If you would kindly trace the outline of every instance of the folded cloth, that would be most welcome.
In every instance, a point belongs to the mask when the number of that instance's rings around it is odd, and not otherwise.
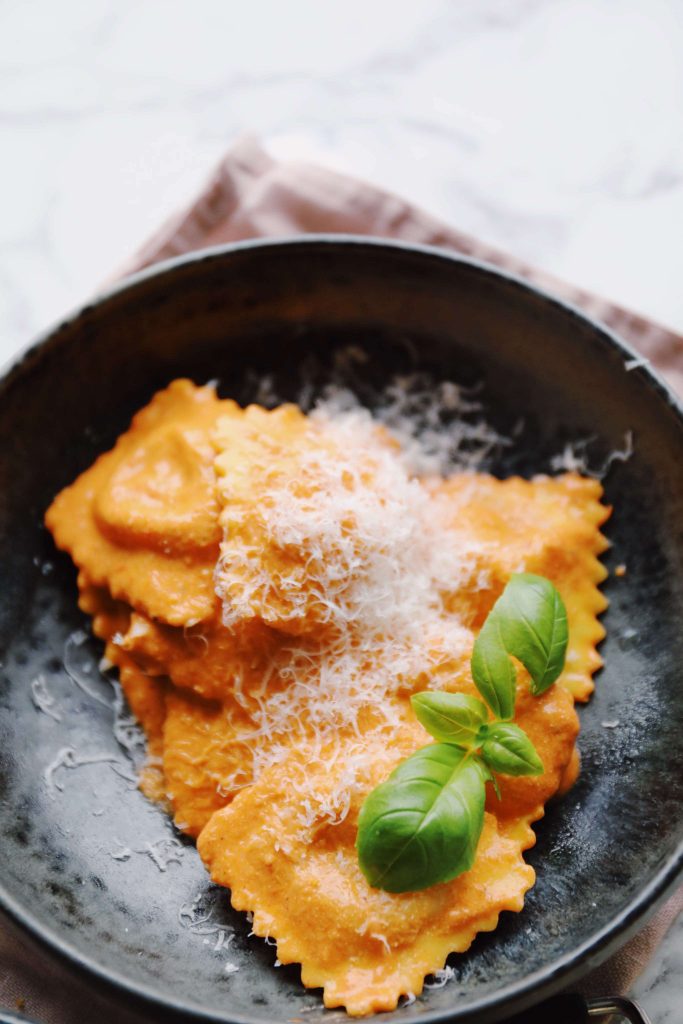
[[[440,222],[400,198],[362,182],[310,164],[277,162],[252,139],[245,139],[232,146],[194,202],[170,219],[135,255],[120,272],[125,275],[168,258],[205,247],[252,237],[328,232],[378,236],[444,247],[493,263],[530,280],[577,305],[621,334],[677,389],[683,394],[683,338],[652,321],[558,280]],[[0,927],[0,1007],[17,1007],[42,1024],[76,1024],[96,1019],[102,1024],[140,1024],[150,1016],[112,1006],[88,981],[76,978],[5,928]],[[620,951],[576,986],[584,995],[625,995],[649,961],[667,930],[683,908],[682,887]]]
[[[252,139],[244,138],[230,149],[195,200],[163,225],[121,271],[126,274],[165,259],[208,246],[255,237],[275,237],[302,233],[335,232],[391,238],[447,248],[491,263],[527,279],[573,303],[612,328],[642,353],[676,390],[683,394],[683,337],[650,320],[595,295],[558,280],[512,256],[444,224],[403,199],[368,184],[324,168],[301,162],[277,162]]]

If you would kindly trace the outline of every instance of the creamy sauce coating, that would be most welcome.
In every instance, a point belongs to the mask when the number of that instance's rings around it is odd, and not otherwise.
[[[358,1015],[395,1008],[400,995],[420,994],[425,976],[443,967],[449,954],[466,950],[478,932],[494,929],[501,910],[519,911],[535,874],[521,856],[536,841],[530,825],[543,815],[545,802],[570,787],[578,772],[576,701],[590,697],[604,631],[597,618],[607,605],[597,586],[606,576],[598,557],[607,545],[599,529],[608,515],[599,482],[570,473],[554,478],[498,480],[484,474],[460,473],[446,479],[412,480],[405,473],[396,441],[374,424],[315,424],[292,405],[270,411],[219,400],[213,390],[180,379],[155,396],[113,448],[56,497],[45,518],[50,531],[79,568],[79,602],[119,673],[128,704],[147,734],[149,761],[140,783],[147,796],[166,804],[178,827],[198,840],[198,850],[214,880],[230,889],[233,906],[253,913],[255,934],[275,938],[281,963],[301,962],[303,984],[323,988],[325,1004]],[[513,571],[546,575],[560,591],[568,611],[570,640],[565,670],[558,683],[538,699],[530,695],[527,676],[521,669],[515,719],[532,740],[545,766],[541,777],[501,778],[501,799],[488,792],[484,829],[473,868],[451,882],[416,893],[393,895],[369,888],[358,866],[354,848],[358,811],[367,792],[429,738],[410,712],[409,695],[427,687],[474,693],[467,665],[476,633]]]

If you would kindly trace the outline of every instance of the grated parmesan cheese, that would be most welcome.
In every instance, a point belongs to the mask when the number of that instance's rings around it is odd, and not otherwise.
[[[228,947],[235,938],[228,925],[213,922],[214,906],[209,905],[210,894],[202,890],[193,900],[181,906],[178,912],[178,920],[181,926],[197,936],[216,936],[215,952]]]
[[[296,406],[284,405],[271,378],[260,380],[256,399],[273,410],[254,405],[221,420],[214,438],[223,541],[214,579],[226,628],[237,631],[254,620],[276,628],[280,637],[265,667],[251,674],[237,670],[229,683],[236,708],[224,711],[244,753],[238,769],[220,779],[219,792],[226,797],[256,780],[267,767],[285,762],[291,765],[290,785],[299,798],[300,838],[311,837],[319,824],[339,825],[346,819],[354,797],[367,781],[369,765],[391,755],[386,742],[400,723],[399,691],[419,686],[439,689],[469,651],[473,636],[449,608],[449,596],[460,589],[479,590],[491,585],[486,573],[476,569],[477,551],[463,549],[447,520],[434,480],[457,470],[475,470],[512,441],[499,435],[485,419],[477,390],[415,374],[395,378],[381,394],[372,395],[372,415],[348,386],[325,386],[316,401],[315,372],[308,372]],[[613,451],[598,469],[588,467],[587,449],[594,437],[579,441],[551,459],[552,470],[603,476],[614,461],[626,461],[634,449],[629,431],[623,450]],[[355,369],[369,358],[361,349],[350,348],[339,355],[337,379],[354,382]],[[305,750],[304,765],[291,758],[293,749]]]
[[[415,373],[394,377],[380,395],[373,413],[374,419],[385,427],[399,444],[401,460],[412,474],[445,476],[456,470],[478,470],[484,462],[502,449],[512,444],[512,439],[499,434],[485,418],[483,405],[477,398],[478,388],[466,388],[451,381],[435,382],[428,374]],[[311,414],[311,419],[340,420],[349,415],[369,415],[354,393],[346,388],[334,385],[326,387],[322,398],[315,405]]]
[[[53,695],[49,692],[44,675],[40,674],[33,679],[30,685],[32,698],[33,702],[37,709],[43,712],[57,722],[61,722],[61,714],[58,709],[59,705]]]
[[[146,757],[147,744],[145,735],[141,727],[129,709],[120,682],[111,676],[106,676],[114,691],[114,699],[111,707],[113,714],[113,729],[114,737],[133,763],[138,767],[143,763]]]
[[[430,982],[425,981],[424,986],[425,989],[437,989],[442,988],[451,980],[455,977],[455,971],[451,966],[447,965],[443,968],[434,972],[433,977],[434,980]]]
[[[257,685],[238,679],[235,684],[241,719],[246,709],[253,726],[247,730],[235,723],[236,737],[252,760],[249,782],[269,766],[288,759],[293,746],[305,746],[307,763],[338,769],[336,786],[326,791],[311,786],[308,771],[294,769],[290,785],[300,796],[300,820],[303,831],[322,821],[335,825],[345,820],[353,793],[368,765],[368,737],[389,735],[397,725],[399,710],[393,696],[419,679],[436,680],[438,674],[469,650],[472,634],[447,607],[449,595],[471,578],[475,568],[474,552],[459,549],[447,524],[447,509],[437,491],[413,474],[414,460],[366,409],[319,407],[309,419],[290,406],[268,413],[252,407],[242,419],[225,418],[216,434],[218,485],[223,504],[223,540],[215,585],[223,604],[223,621],[230,630],[258,618],[287,632]],[[224,792],[246,784],[237,777],[221,780]]]
[[[374,939],[380,943],[388,954],[391,954],[392,949],[390,944],[387,938],[384,934],[372,932],[368,933],[369,937]]]
[[[55,778],[57,771],[62,768],[72,770],[96,764],[107,764],[116,774],[130,782],[137,784],[137,778],[128,771],[119,758],[108,754],[79,755],[73,747],[67,746],[60,749],[44,771],[43,777],[50,796],[54,799],[57,792],[63,792],[65,784]]]
[[[172,837],[164,837],[160,839],[152,842],[148,841],[144,843],[143,847],[135,851],[147,855],[152,861],[161,873],[166,872],[170,863],[181,863],[184,847],[178,840]]]
[[[129,847],[125,846],[117,839],[120,848],[115,851],[110,851],[110,855],[112,859],[122,862],[125,862],[131,859],[133,852]]]
[[[550,458],[550,467],[553,472],[576,472],[599,480],[603,478],[615,462],[627,462],[633,454],[634,450],[633,432],[629,430],[624,435],[624,449],[616,449],[610,452],[599,466],[591,466],[587,452],[587,447],[597,439],[593,436],[566,444],[562,452],[556,454]]]
[[[93,687],[93,681],[97,678],[93,670],[95,664],[91,655],[86,646],[88,635],[82,630],[76,630],[65,641],[63,660],[66,671],[73,682],[89,697],[96,702],[108,707],[109,703],[106,698]]]

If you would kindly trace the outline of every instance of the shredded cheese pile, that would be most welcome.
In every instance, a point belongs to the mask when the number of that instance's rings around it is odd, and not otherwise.
[[[254,728],[236,735],[249,746],[255,779],[269,765],[286,758],[292,746],[306,744],[311,760],[335,761],[341,754],[341,737],[346,768],[337,792],[322,794],[300,782],[304,821],[310,821],[324,804],[323,815],[341,821],[369,745],[354,743],[354,737],[393,729],[400,711],[392,697],[401,689],[413,690],[419,678],[428,682],[468,652],[472,634],[447,607],[449,595],[463,586],[476,569],[473,554],[454,545],[441,496],[410,475],[400,446],[364,411],[326,412],[307,418],[291,405],[269,412],[250,406],[245,415],[224,417],[214,435],[223,538],[215,578],[226,628],[239,629],[259,619],[288,634],[288,641],[276,647],[258,689],[252,689],[241,705],[249,709]]]

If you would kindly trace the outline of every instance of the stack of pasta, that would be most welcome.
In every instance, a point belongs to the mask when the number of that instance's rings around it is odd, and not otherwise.
[[[59,547],[69,552],[77,567],[80,602],[118,671],[127,700],[148,736],[148,762],[140,778],[143,791],[172,812],[177,828],[193,836],[214,881],[229,888],[233,907],[253,913],[253,932],[275,939],[280,963],[301,963],[303,984],[324,989],[325,1003],[358,1015],[394,1008],[400,996],[420,993],[425,976],[442,968],[449,954],[467,949],[477,932],[494,929],[502,910],[519,911],[535,873],[522,859],[547,801],[570,785],[578,771],[576,702],[590,696],[605,602],[597,587],[606,574],[597,558],[607,545],[599,530],[607,516],[598,482],[575,474],[501,481],[481,473],[417,474],[399,440],[363,409],[335,413],[324,406],[308,416],[291,404],[268,410],[218,399],[213,389],[179,379],[154,397],[119,441],[54,500],[45,520]],[[475,635],[512,573],[521,571],[547,576],[559,590],[567,607],[570,639],[565,669],[557,685],[532,700],[525,671],[520,668],[515,719],[532,740],[545,766],[540,777],[501,778],[501,797],[488,793],[484,828],[473,868],[452,881],[415,893],[390,894],[370,887],[359,869],[355,848],[358,813],[364,798],[401,760],[429,740],[410,710],[410,695],[426,688],[474,694],[468,666]]]

